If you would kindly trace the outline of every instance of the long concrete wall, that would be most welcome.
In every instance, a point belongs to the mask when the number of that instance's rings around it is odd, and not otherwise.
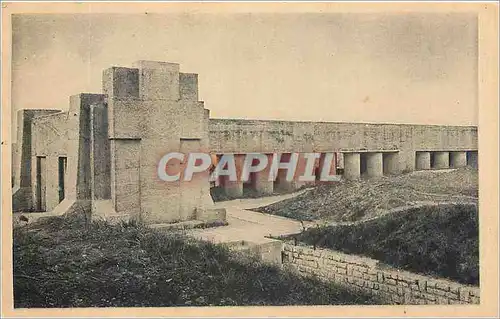
[[[283,263],[297,270],[301,273],[309,276],[313,275],[328,282],[334,282],[341,285],[370,294],[388,302],[396,304],[480,304],[480,291],[479,287],[465,285],[443,279],[439,279],[392,268],[380,266],[377,260],[359,256],[345,254],[340,252],[323,249],[314,250],[313,248],[305,246],[295,246],[285,243],[283,254]]]
[[[198,74],[181,73],[179,64],[153,61],[138,61],[131,67],[112,67],[103,72],[103,94],[80,94],[71,96],[69,111],[47,110],[22,110],[19,116],[17,148],[13,155],[14,190],[13,205],[15,210],[73,211],[80,207],[97,215],[103,214],[143,218],[148,223],[165,223],[195,219],[213,219],[218,213],[214,208],[210,194],[209,171],[197,173],[190,182],[166,182],[159,179],[158,166],[162,157],[168,153],[180,152],[186,155],[193,152],[212,153],[213,157],[226,153],[236,153],[238,164],[246,153],[282,153],[284,159],[295,153],[322,152],[311,168],[305,154],[299,154],[293,182],[285,180],[286,170],[279,170],[276,182],[268,181],[269,166],[262,172],[254,173],[249,183],[220,181],[229,196],[241,196],[245,187],[251,187],[260,194],[270,194],[277,190],[292,190],[309,183],[317,183],[319,165],[327,160],[335,162],[330,173],[336,174],[337,164],[343,163],[345,177],[357,178],[363,175],[377,177],[386,174],[397,174],[405,170],[458,167],[468,164],[477,166],[477,148],[477,127],[275,121],[209,119],[209,111],[198,98]],[[182,161],[167,163],[165,169],[182,173],[188,162],[186,158]],[[65,158],[64,193],[61,197],[60,164]],[[315,171],[311,181],[301,179],[310,168]]]
[[[448,126],[426,125],[346,123],[324,122],[274,121],[223,119],[210,119],[209,125],[210,143],[210,150],[215,153],[248,153],[253,152],[270,153],[277,152],[281,153],[296,152],[341,152],[398,151],[398,169],[411,171],[415,169],[415,151],[464,151],[477,150],[477,127],[471,126]]]

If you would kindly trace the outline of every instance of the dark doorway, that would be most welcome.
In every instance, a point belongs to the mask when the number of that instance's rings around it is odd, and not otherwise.
[[[67,166],[67,158],[65,157],[59,157],[58,168],[58,182],[59,202],[61,202],[65,197],[65,178]]]
[[[478,168],[478,152],[476,151],[467,151],[466,154],[466,165],[474,168]]]
[[[36,158],[36,197],[36,211],[46,211],[46,157],[38,156]]]

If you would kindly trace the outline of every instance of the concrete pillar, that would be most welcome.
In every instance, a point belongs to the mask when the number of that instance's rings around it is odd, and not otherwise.
[[[279,169],[277,175],[276,179],[274,182],[274,188],[276,191],[280,191],[285,192],[294,190],[294,185],[293,181],[287,181],[286,179],[287,171],[283,169]]]
[[[335,175],[337,175],[337,153],[333,152],[331,153],[321,153],[321,155],[318,161],[318,166],[316,169],[316,185],[318,185],[332,183],[332,181],[321,181],[321,176],[323,169],[324,168],[326,168],[329,164],[330,168],[329,171],[326,173],[330,176]]]
[[[344,153],[344,175],[345,179],[351,180],[354,179],[358,179],[360,176],[360,153]]]
[[[467,165],[468,166],[475,168],[478,168],[478,151],[467,151],[466,153],[467,159],[466,157]]]
[[[286,192],[294,190],[295,186],[295,183],[293,183],[293,179],[287,181],[287,177],[288,171],[287,169],[278,169],[275,181],[274,182],[274,189],[275,191],[279,191]],[[280,163],[289,163],[291,159],[291,154],[289,153],[282,153],[280,159]]]
[[[90,154],[91,186],[91,199],[111,199],[111,185],[110,183],[111,169],[110,148],[108,136],[108,114],[107,105],[103,103],[95,104],[90,107],[91,150]]]
[[[111,98],[139,98],[139,70],[135,68],[117,67],[111,67],[111,68],[104,70],[103,73],[102,83],[103,93],[107,95]]]
[[[185,100],[198,101],[198,74],[184,73],[179,73],[180,99]]]
[[[294,189],[298,189],[301,187],[309,185],[314,185],[315,181],[314,180],[308,181],[301,181],[299,177],[311,174],[311,172],[307,172],[308,169],[307,164],[307,160],[305,156],[305,153],[299,153],[298,159],[297,160],[297,164],[293,183],[293,187]]]
[[[254,173],[254,179],[255,177],[254,183],[255,189],[258,193],[262,195],[266,195],[273,194],[274,190],[274,181],[269,181],[269,176],[272,159],[272,154],[267,154],[268,160],[268,164],[265,169],[259,172]]]
[[[231,181],[229,180],[229,176],[221,176],[220,180],[221,180],[222,187],[227,196],[231,198],[235,198],[243,196],[243,182],[241,181]]]
[[[384,175],[392,175],[399,174],[400,172],[399,157],[399,153],[393,152],[389,153],[384,153],[383,156],[383,171]]]
[[[364,156],[366,156],[366,175],[369,177],[379,177],[383,176],[383,154],[381,153],[365,153]]]
[[[455,168],[465,167],[467,164],[467,153],[464,151],[459,151],[455,152],[450,152],[450,167]]]
[[[449,157],[449,152],[433,152],[434,159],[433,164],[433,169],[444,169],[449,168],[449,161],[450,155]]]
[[[431,156],[430,152],[416,152],[416,170],[427,170],[431,168]]]
[[[286,169],[279,169],[275,180],[274,183],[274,190],[277,191],[287,192],[292,191],[295,189],[295,183],[291,180],[287,180],[287,173],[288,173]]]
[[[139,91],[139,98],[147,100],[172,100],[177,101],[181,98],[180,91],[180,65],[176,63],[161,62],[155,61],[147,61],[141,60],[133,63],[133,67],[138,69]],[[186,86],[183,89],[183,93],[185,93]],[[184,76],[182,80],[186,80]]]
[[[241,174],[245,156],[243,155],[234,155],[236,169],[237,181],[230,181],[229,176],[225,176],[221,177],[222,185],[227,196],[231,198],[235,198],[242,197],[243,193],[243,183],[241,179]]]

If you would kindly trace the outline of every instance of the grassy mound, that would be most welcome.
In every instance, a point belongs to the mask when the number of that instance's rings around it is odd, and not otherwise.
[[[379,179],[350,181],[347,180],[317,187],[310,191],[293,198],[255,209],[254,211],[307,221],[318,220],[350,222],[368,219],[379,216],[392,209],[410,205],[420,202],[472,202],[477,201],[478,191],[478,171],[470,168],[464,168],[446,172],[440,171],[421,171],[395,176],[387,176]]]
[[[66,218],[51,218],[23,227],[14,229],[13,265],[14,269],[14,307],[140,307],[230,305],[293,305],[316,304],[365,304],[376,303],[371,297],[311,278],[304,278],[290,272],[230,253],[225,247],[196,241],[185,238],[179,234],[165,233],[129,224],[113,226],[103,223],[86,224],[80,221]]]
[[[336,226],[312,228],[298,235],[293,235],[299,241],[312,245],[320,246],[352,254],[365,255],[401,269],[448,278],[462,283],[479,285],[479,270],[478,215],[477,208],[473,205],[452,205],[434,207],[416,208],[404,213],[387,215],[374,220],[347,226]]]

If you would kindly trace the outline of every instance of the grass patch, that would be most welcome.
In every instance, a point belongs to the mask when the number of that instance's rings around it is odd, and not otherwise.
[[[478,171],[470,168],[462,168],[448,172],[424,171],[394,176],[386,176],[376,179],[346,180],[316,187],[310,191],[289,199],[258,208],[252,209],[253,211],[270,214],[306,221],[322,220],[337,222],[351,222],[373,218],[384,214],[389,210],[400,207],[412,205],[417,202],[477,202],[478,186]]]
[[[125,223],[113,226],[102,222],[86,223],[77,219],[55,217],[14,229],[13,263],[14,271],[14,303],[16,308],[35,307],[148,307],[183,306],[292,305],[329,304],[375,304],[376,300],[364,294],[350,291],[333,284],[327,284],[315,278],[304,278],[295,273],[260,263],[259,261],[229,252],[227,247],[188,239],[179,234],[156,231],[137,224]]]
[[[381,261],[392,266],[410,271],[448,278],[462,283],[479,285],[479,273],[478,212],[475,205],[448,205],[446,206],[428,207],[411,209],[407,212],[387,215],[374,220],[351,225],[311,228],[300,234],[291,236],[306,244],[319,246],[352,254],[364,255]]]

